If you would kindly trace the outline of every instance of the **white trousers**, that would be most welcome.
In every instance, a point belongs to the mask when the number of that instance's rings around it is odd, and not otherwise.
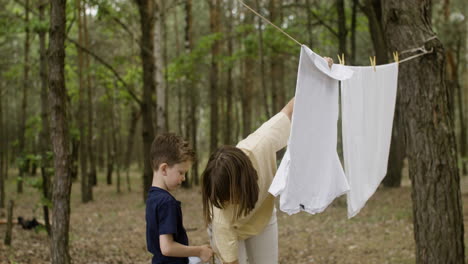
[[[278,264],[278,229],[276,213],[276,209],[274,209],[272,216],[269,222],[263,231],[257,235],[244,240],[239,240],[238,258],[239,264]],[[223,263],[217,259],[215,264],[219,264]]]

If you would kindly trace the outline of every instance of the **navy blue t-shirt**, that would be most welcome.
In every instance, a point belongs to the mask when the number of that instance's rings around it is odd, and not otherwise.
[[[169,257],[162,255],[159,240],[159,236],[165,234],[172,234],[175,241],[184,245],[188,245],[188,239],[185,228],[183,226],[181,203],[174,198],[167,190],[152,186],[149,191],[148,197],[146,203],[146,238],[148,251],[153,254],[152,264],[188,264],[188,257]]]

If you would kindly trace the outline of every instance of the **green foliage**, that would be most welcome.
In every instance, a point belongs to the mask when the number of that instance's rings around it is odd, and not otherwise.
[[[187,81],[193,84],[199,82],[201,78],[200,64],[208,64],[210,57],[211,48],[215,41],[220,40],[224,36],[220,33],[217,33],[204,36],[199,39],[194,48],[189,54],[184,54],[175,59],[174,62],[170,63],[168,69],[168,76],[169,82],[175,83],[176,79],[177,80]]]

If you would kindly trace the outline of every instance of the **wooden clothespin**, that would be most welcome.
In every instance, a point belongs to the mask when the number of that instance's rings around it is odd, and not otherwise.
[[[370,57],[370,63],[374,70],[375,73],[376,71],[376,56],[372,56],[374,57]]]
[[[394,61],[397,63],[399,63],[399,56],[398,51],[394,51],[396,52],[393,52]]]
[[[337,59],[338,57],[339,64],[342,64],[342,62],[341,58],[339,54],[337,54]]]
[[[337,55],[339,62],[339,64],[344,65],[345,65],[345,57],[343,52],[341,58],[339,54]]]

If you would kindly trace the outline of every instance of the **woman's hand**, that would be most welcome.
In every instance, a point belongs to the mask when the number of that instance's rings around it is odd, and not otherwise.
[[[324,57],[324,59],[328,62],[328,66],[330,67],[331,70],[333,63],[333,59],[329,57]]]

